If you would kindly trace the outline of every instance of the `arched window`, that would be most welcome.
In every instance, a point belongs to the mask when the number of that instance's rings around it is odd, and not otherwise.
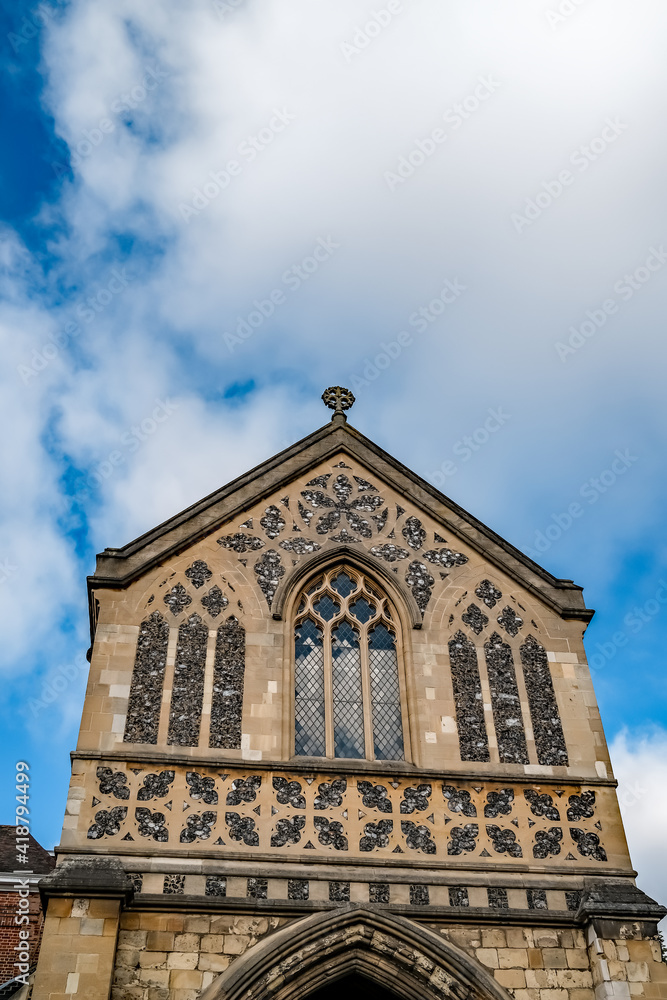
[[[396,621],[387,597],[357,570],[340,566],[321,575],[300,597],[295,624],[295,755],[363,759],[404,760],[403,732],[398,667]]]

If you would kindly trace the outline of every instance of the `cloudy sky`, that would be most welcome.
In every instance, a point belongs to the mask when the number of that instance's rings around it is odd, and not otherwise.
[[[83,695],[88,644],[85,581],[101,548],[121,545],[326,422],[319,396],[328,384],[349,385],[358,397],[351,423],[553,572],[581,584],[596,616],[588,632],[589,657],[617,772],[634,861],[647,890],[667,901],[667,880],[658,859],[666,830],[667,686],[663,664],[667,617],[664,347],[667,261],[664,116],[667,88],[664,54],[667,10],[661,0],[198,0],[78,0],[32,4],[16,0],[2,22],[3,146],[0,191],[3,518],[0,533],[5,821],[12,816],[12,763],[21,757],[32,765],[34,832],[48,848],[57,842]]]

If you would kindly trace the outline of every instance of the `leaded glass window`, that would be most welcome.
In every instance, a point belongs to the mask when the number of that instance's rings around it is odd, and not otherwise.
[[[295,650],[296,668],[295,672],[296,702],[296,755],[315,756],[324,756],[326,752],[324,697],[323,658],[323,647],[322,632],[312,618],[306,618],[296,628]]]
[[[338,567],[323,574],[300,595],[295,626],[295,751],[297,756],[315,756],[356,759],[404,760],[404,748],[395,618],[392,614],[387,597],[360,573],[348,567]]]

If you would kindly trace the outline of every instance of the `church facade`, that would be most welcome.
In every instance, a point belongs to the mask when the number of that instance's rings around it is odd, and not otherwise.
[[[656,924],[667,911],[635,887],[609,758],[582,640],[591,615],[573,582],[555,578],[352,428],[345,418],[353,396],[336,387],[323,397],[335,411],[330,424],[122,549],[105,549],[89,582],[92,646],[89,680],[56,869],[41,885],[47,914],[33,1000],[260,1000],[329,999],[346,989],[373,998],[514,1000],[628,1000],[632,997],[667,998],[667,966],[662,960]]]

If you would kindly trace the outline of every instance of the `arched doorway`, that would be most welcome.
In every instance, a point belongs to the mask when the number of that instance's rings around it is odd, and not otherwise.
[[[339,979],[328,985],[319,988],[308,996],[307,1000],[398,1000],[398,995],[382,986],[363,976],[357,974],[353,974]]]
[[[434,932],[406,918],[351,904],[334,911],[326,911],[292,922],[256,944],[232,964],[201,996],[200,1000],[356,1000],[357,995],[364,1000],[511,1000],[508,994],[479,963]]]

